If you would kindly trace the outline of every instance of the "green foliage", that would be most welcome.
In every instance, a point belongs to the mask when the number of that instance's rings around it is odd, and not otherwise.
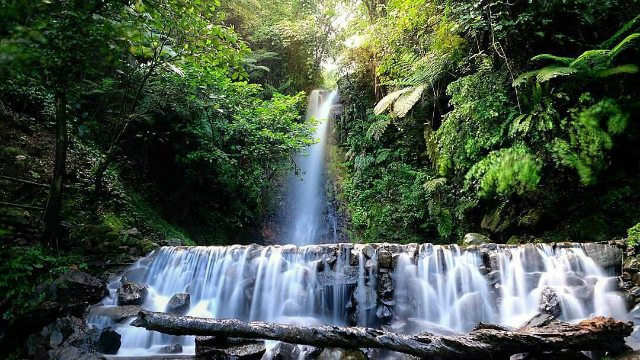
[[[474,165],[467,174],[466,178],[468,182],[479,181],[479,195],[482,197],[489,197],[495,195],[509,195],[514,194],[523,195],[535,192],[541,179],[541,164],[527,147],[517,145],[510,148],[505,148],[489,153],[489,155]]]
[[[614,136],[622,134],[628,125],[629,115],[620,106],[616,100],[606,98],[592,105],[593,101],[589,94],[582,94],[583,107],[574,110],[569,121],[562,123],[569,135],[569,140],[559,138],[555,139],[552,147],[557,163],[576,169],[583,185],[594,185],[597,181],[596,173],[606,167],[607,157],[607,151],[612,149],[614,145]]]
[[[0,297],[5,298],[12,297],[15,309],[21,310],[37,304],[43,300],[31,297],[37,285],[45,282],[50,282],[68,270],[72,266],[85,270],[87,266],[79,255],[72,255],[54,252],[39,246],[29,247],[5,247],[0,250],[0,258],[5,259],[0,264]],[[2,315],[5,321],[14,314],[10,311]]]
[[[505,242],[513,233],[546,232],[560,239],[598,239],[625,231],[638,215],[635,201],[626,191],[639,182],[640,165],[631,159],[640,155],[638,125],[631,120],[638,115],[638,17],[640,2],[634,1],[622,8],[617,1],[555,0],[514,4],[502,1],[457,1],[437,2],[400,0],[386,2],[366,1],[359,5],[360,17],[353,22],[348,34],[359,41],[344,51],[345,63],[338,84],[345,110],[337,133],[346,151],[347,168],[352,176],[347,197],[349,206],[360,209],[355,224],[364,227],[365,212],[368,223],[384,224],[389,215],[378,210],[393,206],[396,218],[409,219],[387,234],[410,234],[423,241],[435,239],[450,241],[470,230],[477,231],[484,217],[497,209],[510,218],[504,220],[517,225],[532,209],[543,211],[546,221],[532,226],[516,225],[495,231]],[[377,183],[393,165],[410,168],[421,190],[405,188],[391,200],[381,196],[376,203],[361,196],[371,190],[384,191]],[[421,204],[422,212],[411,211],[407,204]],[[608,224],[589,232],[588,224]],[[627,211],[615,210],[614,202]],[[389,131],[392,123],[398,131]],[[367,240],[376,236],[369,232]]]
[[[640,223],[639,223],[634,226],[628,229],[627,236],[628,236],[627,243],[632,246],[636,246],[640,244]]]

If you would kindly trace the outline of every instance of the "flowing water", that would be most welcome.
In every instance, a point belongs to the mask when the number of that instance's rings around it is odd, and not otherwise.
[[[516,327],[538,312],[542,295],[554,300],[548,304],[565,321],[575,321],[597,315],[626,318],[627,311],[623,296],[617,292],[616,268],[604,268],[588,257],[581,245],[498,246],[494,244],[478,247],[462,248],[454,246],[376,244],[372,245],[336,244],[313,245],[322,242],[335,242],[335,230],[328,226],[324,193],[324,152],[330,109],[337,93],[314,91],[309,98],[308,118],[319,119],[315,136],[320,140],[308,149],[308,156],[297,158],[297,164],[303,170],[302,181],[297,177],[291,182],[290,226],[285,237],[293,245],[204,247],[163,247],[130,267],[123,277],[109,284],[110,295],[91,311],[89,323],[99,328],[112,327],[122,335],[122,345],[117,356],[146,356],[157,354],[162,347],[174,343],[181,343],[187,355],[195,352],[194,337],[176,337],[129,326],[133,318],[118,323],[106,313],[118,304],[117,290],[122,282],[133,282],[147,285],[149,293],[142,307],[152,311],[165,311],[172,296],[177,293],[189,293],[191,301],[187,315],[214,318],[235,318],[248,321],[257,320],[302,325],[330,325],[379,327],[402,333],[430,332],[447,334],[470,331],[479,321]]]
[[[295,163],[302,173],[291,176],[290,183],[289,196],[291,203],[287,210],[291,214],[287,231],[288,237],[285,242],[299,246],[327,242],[335,242],[335,231],[329,231],[326,219],[322,215],[326,208],[324,192],[325,188],[325,165],[324,156],[327,138],[328,120],[332,106],[337,95],[335,91],[330,92],[315,90],[310,94],[307,116],[308,120],[314,118],[318,123],[314,137],[318,142],[310,146],[307,150],[308,156],[298,156]]]

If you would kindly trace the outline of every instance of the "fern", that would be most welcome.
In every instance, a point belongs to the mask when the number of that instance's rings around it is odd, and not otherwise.
[[[568,76],[573,74],[578,71],[574,68],[565,66],[551,65],[537,71],[536,76],[536,80],[541,83],[545,82],[559,76]]]
[[[609,54],[609,58],[613,59],[614,58],[621,52],[629,48],[634,44],[636,40],[640,38],[640,33],[635,33],[628,36],[611,50]]]
[[[531,60],[537,61],[538,60],[552,60],[557,63],[560,63],[566,65],[572,64],[570,63],[574,61],[574,58],[566,57],[562,57],[549,54],[539,54],[541,55],[534,56]]]
[[[444,177],[440,177],[438,178],[432,179],[428,181],[423,184],[423,188],[429,193],[433,193],[442,188],[446,183],[447,179]]]
[[[424,85],[419,85],[406,92],[399,97],[395,102],[393,106],[393,111],[395,115],[399,118],[403,118],[413,107],[420,99],[424,91],[425,87]]]
[[[398,98],[403,94],[411,90],[413,88],[405,88],[393,92],[389,94],[382,99],[377,104],[374,109],[374,114],[379,115],[386,111],[392,104]]]
[[[599,71],[594,74],[595,76],[600,77],[606,77],[614,75],[626,73],[628,74],[637,73],[639,69],[638,65],[632,64],[623,65],[617,66]]]
[[[380,119],[371,124],[367,132],[367,136],[376,140],[379,140],[386,130],[391,120],[389,116],[379,116]]]

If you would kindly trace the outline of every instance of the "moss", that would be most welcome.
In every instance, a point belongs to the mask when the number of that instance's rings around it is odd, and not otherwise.
[[[640,223],[639,223],[629,229],[628,230],[627,235],[628,233],[628,239],[627,243],[632,246],[636,246],[640,244]]]
[[[515,236],[511,236],[509,240],[508,240],[506,244],[509,245],[519,245],[521,243],[520,238],[521,237],[517,236],[513,235]]]

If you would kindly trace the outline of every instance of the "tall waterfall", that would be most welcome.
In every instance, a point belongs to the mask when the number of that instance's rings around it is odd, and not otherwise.
[[[301,178],[295,174],[290,179],[289,196],[291,203],[287,209],[290,214],[288,224],[288,238],[285,239],[285,243],[291,243],[299,246],[331,241],[321,240],[328,231],[325,220],[322,215],[326,205],[324,204],[325,180],[324,174],[325,166],[324,155],[327,137],[328,120],[331,108],[337,95],[335,91],[330,92],[315,90],[310,95],[307,113],[307,120],[316,119],[318,123],[314,137],[318,142],[308,147],[308,156],[298,156],[296,160],[297,168],[302,171]]]
[[[116,290],[121,281],[146,284],[150,292],[142,307],[155,311],[164,311],[173,294],[185,292],[191,294],[191,305],[187,315],[218,318],[236,318],[244,320],[259,320],[302,325],[355,325],[386,328],[391,331],[406,333],[430,332],[444,334],[469,331],[480,321],[516,327],[539,311],[542,306],[550,307],[565,321],[575,321],[597,315],[611,316],[623,320],[627,313],[623,296],[617,291],[615,269],[602,267],[589,257],[581,244],[509,246],[491,244],[480,247],[461,248],[456,246],[377,244],[327,244],[300,247],[292,246],[166,247],[139,261],[126,272],[123,279],[118,279],[111,284],[112,294],[92,310],[90,322],[101,327],[112,326],[123,335],[119,356],[148,355],[171,343],[182,343],[186,353],[194,353],[194,338],[164,335],[127,325],[132,319],[117,323],[106,314],[118,303]],[[602,245],[595,252],[604,253],[609,245]],[[546,304],[540,301],[544,292],[550,301]]]

